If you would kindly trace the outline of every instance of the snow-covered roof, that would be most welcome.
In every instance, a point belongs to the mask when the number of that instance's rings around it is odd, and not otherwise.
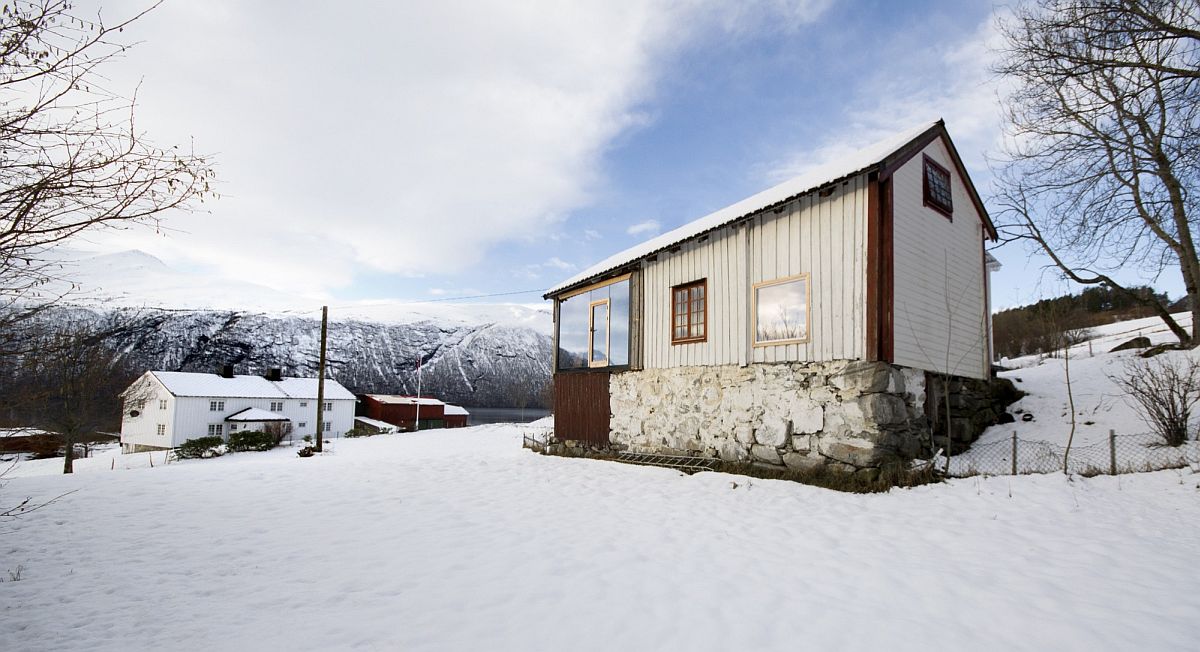
[[[829,184],[865,171],[876,166],[930,130],[941,125],[943,121],[937,120],[890,136],[862,149],[818,167],[778,185],[609,257],[548,290],[547,297],[576,284],[720,227]]]
[[[384,431],[394,430],[397,429],[397,425],[367,417],[360,416],[356,416],[354,421],[369,425],[379,430]]]
[[[380,403],[388,404],[411,405],[445,405],[442,401],[433,398],[425,397],[418,398],[409,396],[389,395],[378,395],[372,394],[367,396]]]
[[[447,404],[446,403],[444,410],[444,415],[454,415],[469,416],[470,413],[463,407]]]
[[[226,417],[224,421],[245,422],[289,421],[290,419],[280,414],[259,408],[247,408]]]
[[[152,375],[173,395],[183,397],[246,398],[274,398],[317,399],[318,378],[285,378],[281,381],[271,381],[261,376],[251,375],[235,375],[230,379],[215,373],[151,371]],[[325,400],[354,400],[354,395],[334,380],[325,379]]]

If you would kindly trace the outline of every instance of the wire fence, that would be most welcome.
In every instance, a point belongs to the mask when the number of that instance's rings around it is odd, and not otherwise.
[[[1200,441],[1190,440],[1179,446],[1167,446],[1161,437],[1153,433],[1118,435],[1111,431],[1106,441],[1072,446],[1069,453],[1064,446],[1044,441],[1019,439],[1015,433],[1008,439],[981,444],[977,443],[968,450],[950,458],[948,475],[955,477],[965,477],[979,475],[1008,475],[1065,472],[1088,476],[1108,474],[1112,475],[1189,467],[1200,469]],[[939,465],[946,464],[943,457]]]

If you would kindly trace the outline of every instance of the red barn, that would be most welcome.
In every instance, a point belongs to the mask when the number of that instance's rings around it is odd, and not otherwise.
[[[392,395],[362,395],[360,404],[363,416],[393,424],[407,431],[416,430],[418,417],[420,430],[448,427],[460,427],[466,425],[467,411],[455,406],[448,406],[440,400],[428,397],[419,397]]]
[[[468,426],[469,413],[466,409],[455,405],[445,404],[444,409],[444,420],[446,428],[463,427]]]

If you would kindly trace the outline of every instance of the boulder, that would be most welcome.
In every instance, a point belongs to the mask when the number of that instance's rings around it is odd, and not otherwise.
[[[1114,352],[1135,349],[1144,349],[1151,346],[1151,342],[1149,338],[1145,336],[1139,336],[1126,341],[1112,348],[1109,352]]]

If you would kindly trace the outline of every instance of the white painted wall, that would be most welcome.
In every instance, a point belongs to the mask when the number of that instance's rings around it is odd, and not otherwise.
[[[923,151],[952,173],[953,220],[923,205],[923,158],[920,153],[895,172],[893,179],[894,220],[893,224],[895,293],[894,298],[894,360],[897,364],[957,375],[984,378],[988,374],[987,356],[988,320],[984,282],[984,232],[981,220],[943,142],[938,138]]]
[[[223,421],[226,417],[247,408],[269,409],[272,402],[284,402],[284,408],[281,414],[291,420],[293,427],[293,439],[299,439],[306,435],[316,435],[316,399],[182,397],[177,399],[177,405],[174,430],[170,431],[172,440],[171,447],[177,446],[188,439],[207,436],[209,424],[222,424],[223,434],[227,439],[229,432],[229,422]],[[332,410],[326,411],[324,418],[332,424],[326,437],[339,437],[353,427],[355,399],[333,399],[326,402],[332,403]],[[210,409],[210,401],[224,401],[224,409],[214,411]]]
[[[737,228],[725,227],[710,234],[707,241],[685,243],[677,253],[659,253],[657,261],[643,264],[644,315],[643,328],[643,368],[662,368],[698,365],[744,364],[748,362],[819,361],[863,358],[865,338],[865,287],[867,179],[863,174],[840,186],[828,198],[812,193],[789,204],[779,214],[768,212]],[[806,343],[752,348],[750,333],[750,296],[752,284],[802,273],[810,273],[810,340]],[[703,343],[671,344],[671,287],[702,279],[708,280],[708,339]]]

